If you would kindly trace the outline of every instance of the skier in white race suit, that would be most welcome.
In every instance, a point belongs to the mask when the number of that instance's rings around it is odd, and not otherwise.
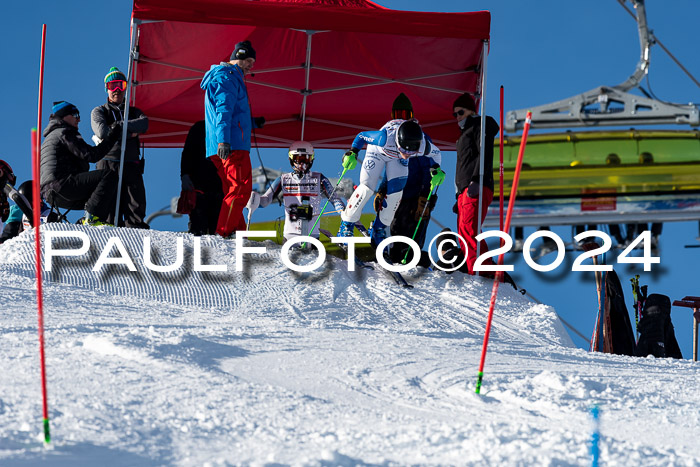
[[[360,183],[348,200],[346,209],[341,213],[342,222],[338,233],[339,237],[349,237],[353,235],[354,224],[359,221],[364,206],[374,194],[384,170],[386,170],[387,186],[386,205],[379,213],[372,225],[371,232],[372,242],[375,246],[388,236],[388,227],[392,221],[401,198],[408,174],[408,158],[413,157],[428,157],[432,159],[431,168],[432,182],[433,186],[438,186],[444,181],[445,173],[440,167],[441,159],[441,152],[423,132],[416,120],[395,119],[388,122],[378,131],[367,131],[359,133],[354,140],[351,148],[343,155],[343,167],[351,171],[357,165],[357,155],[367,142],[366,154],[361,168]]]
[[[289,161],[293,171],[283,174],[275,180],[263,195],[253,191],[246,206],[251,214],[257,207],[266,208],[281,192],[285,208],[284,239],[288,240],[296,236],[311,236],[315,238],[319,238],[319,229],[310,232],[321,210],[321,196],[328,198],[338,211],[345,208],[343,201],[336,195],[330,196],[333,191],[333,187],[331,183],[322,173],[310,171],[314,160],[314,148],[309,142],[297,141],[290,146],[289,153]]]

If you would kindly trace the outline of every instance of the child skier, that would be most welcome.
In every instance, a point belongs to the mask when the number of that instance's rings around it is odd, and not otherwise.
[[[250,214],[259,207],[267,207],[281,192],[285,208],[284,239],[288,240],[296,236],[311,236],[315,238],[319,238],[319,229],[315,228],[312,233],[311,229],[319,216],[321,208],[321,195],[329,199],[334,205],[336,210],[343,210],[346,204],[335,194],[331,197],[333,190],[332,184],[322,173],[310,171],[314,160],[314,148],[310,143],[302,141],[296,141],[289,148],[289,162],[293,170],[288,173],[284,173],[273,182],[268,190],[261,196],[256,191],[252,192],[247,205]]]

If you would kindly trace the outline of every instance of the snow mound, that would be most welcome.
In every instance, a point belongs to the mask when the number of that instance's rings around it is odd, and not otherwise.
[[[316,271],[300,273],[287,268],[280,258],[281,247],[270,241],[259,243],[245,242],[246,247],[266,247],[266,253],[245,254],[242,272],[236,272],[236,241],[214,237],[201,237],[202,264],[226,266],[226,271],[194,271],[194,237],[188,234],[105,227],[96,228],[63,224],[48,224],[41,229],[44,245],[47,233],[85,233],[89,241],[89,250],[84,255],[53,257],[51,272],[45,272],[46,285],[68,286],[97,291],[100,295],[166,303],[173,306],[213,310],[247,318],[265,318],[317,327],[356,327],[389,328],[416,333],[440,333],[472,339],[482,338],[492,284],[490,280],[437,271],[415,270],[404,275],[415,289],[398,288],[377,264],[374,270],[347,271],[347,262],[329,255]],[[551,307],[532,303],[506,284],[499,291],[492,337],[512,341],[524,341],[574,346]],[[11,274],[28,278],[34,277],[34,235],[32,229],[0,247],[0,274]],[[183,241],[184,257],[182,266],[171,272],[156,272],[146,267],[144,247],[147,236],[150,240],[151,263],[163,266],[177,264],[177,240]],[[115,245],[115,237],[122,245],[137,270],[132,272],[124,264],[106,264],[97,272],[93,271],[100,255],[123,256]],[[78,249],[82,243],[78,237],[52,239],[53,249]],[[290,255],[298,265],[315,261],[316,255]]]

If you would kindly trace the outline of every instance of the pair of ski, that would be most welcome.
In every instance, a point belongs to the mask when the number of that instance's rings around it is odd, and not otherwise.
[[[387,270],[383,268],[379,268],[386,273],[385,274],[389,275],[398,286],[404,288],[413,288],[413,285],[409,284],[399,272]],[[355,264],[362,269],[374,270],[373,266],[361,260],[355,254]],[[370,234],[364,225],[356,221],[355,226],[362,235],[369,238]],[[320,232],[330,239],[333,236],[330,232],[324,229],[319,229]],[[339,245],[345,252],[347,256],[347,244],[340,243]],[[386,256],[385,259],[388,263],[393,264]]]

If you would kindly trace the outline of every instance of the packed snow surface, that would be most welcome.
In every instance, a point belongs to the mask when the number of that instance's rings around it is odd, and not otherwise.
[[[700,366],[688,360],[645,359],[589,353],[574,347],[551,307],[533,303],[505,284],[499,289],[481,396],[474,392],[492,283],[482,278],[415,270],[405,276],[416,288],[400,289],[381,270],[349,272],[344,261],[331,257],[315,272],[295,273],[281,263],[279,247],[270,242],[245,246],[266,246],[267,253],[247,255],[243,272],[236,271],[236,242],[209,237],[202,238],[203,264],[227,266],[227,272],[193,272],[194,238],[186,234],[58,225],[45,227],[52,232],[84,232],[92,245],[85,255],[54,259],[52,271],[45,273],[44,298],[47,385],[52,441],[45,447],[43,436],[32,230],[0,246],[0,296],[4,311],[0,316],[0,466],[153,465],[588,465],[592,427],[590,409],[600,407],[600,460],[605,465],[700,465]],[[125,265],[106,265],[100,273],[92,270],[111,238],[117,238],[137,268],[133,273]],[[144,266],[143,243],[149,236],[154,264],[176,264],[176,241],[183,240],[183,265],[174,272],[152,272]],[[53,239],[56,248],[79,248],[79,239]],[[313,256],[300,256],[297,263],[311,263]],[[110,256],[121,255],[115,246]]]

